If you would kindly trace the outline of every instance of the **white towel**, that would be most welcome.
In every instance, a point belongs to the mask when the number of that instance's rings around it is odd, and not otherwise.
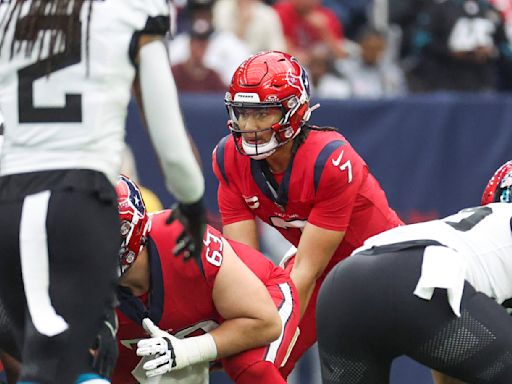
[[[187,367],[180,370],[169,372],[163,375],[160,375],[149,378],[147,377],[143,368],[143,364],[152,358],[147,356],[142,358],[137,366],[132,371],[132,375],[137,379],[140,384],[209,384],[209,364],[208,362]]]
[[[466,261],[463,256],[453,249],[442,246],[427,246],[424,251],[421,275],[416,287],[414,294],[419,297],[428,300],[432,298],[435,288],[442,288],[447,289],[447,294],[449,303],[455,315],[460,317],[460,307],[464,287],[466,268]]]
[[[295,256],[297,252],[297,248],[296,247],[292,245],[287,251],[284,255],[279,263],[279,267],[284,268],[290,259]]]

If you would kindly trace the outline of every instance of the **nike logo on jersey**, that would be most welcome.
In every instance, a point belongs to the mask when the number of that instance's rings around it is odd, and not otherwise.
[[[344,150],[342,150],[340,154],[336,160],[333,159],[332,162],[333,166],[337,167],[341,170],[339,171],[345,171],[346,169],[347,173],[348,182],[349,184],[352,180],[352,165],[350,159],[341,164],[341,162],[344,154]]]
[[[257,196],[253,196],[251,197],[244,197],[245,202],[246,202],[250,209],[257,209],[260,205],[259,200]]]
[[[336,160],[332,160],[332,164],[336,167],[338,167],[340,165],[344,152],[344,150],[342,150],[339,156]]]

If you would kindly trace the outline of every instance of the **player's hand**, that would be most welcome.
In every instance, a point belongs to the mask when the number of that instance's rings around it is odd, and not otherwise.
[[[110,379],[116,363],[118,355],[118,346],[116,338],[118,327],[117,317],[114,309],[110,309],[104,319],[100,331],[96,337],[94,345],[90,350],[92,361],[91,363],[93,371],[103,377]]]
[[[147,377],[151,377],[164,374],[173,370],[178,370],[186,367],[190,365],[187,358],[187,352],[179,339],[162,330],[152,322],[149,318],[145,318],[142,322],[143,327],[151,337],[147,339],[141,340],[137,343],[137,356],[155,356],[154,358],[144,363],[143,368],[146,372]]]
[[[190,204],[178,203],[172,210],[172,212],[166,222],[169,224],[178,219],[185,228],[178,238],[176,245],[173,250],[174,256],[183,255],[186,260],[193,258],[196,262],[203,273],[204,272],[201,260],[201,255],[203,244],[203,238],[207,223],[206,210],[203,203],[202,197],[199,201]]]

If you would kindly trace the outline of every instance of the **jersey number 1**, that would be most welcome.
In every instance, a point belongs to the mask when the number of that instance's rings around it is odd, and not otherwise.
[[[76,64],[81,63],[81,44],[82,30],[80,20],[69,20],[73,16],[51,15],[41,17],[40,31],[45,30],[49,31],[54,30],[60,25],[67,26],[70,21],[75,24],[72,40],[74,43],[68,48],[67,52],[54,53],[48,58],[39,60],[32,64],[18,70],[18,95],[19,123],[78,123],[82,121],[82,98],[80,94],[65,94],[65,106],[60,108],[48,107],[35,107],[33,86],[35,81],[49,75],[48,70],[48,66],[51,62],[51,72],[55,72]],[[22,17],[18,22],[16,26],[16,30],[28,21],[26,17]],[[57,34],[57,40],[64,38],[65,34]],[[17,39],[22,41],[24,37],[16,36]],[[46,34],[45,43],[48,36]]]

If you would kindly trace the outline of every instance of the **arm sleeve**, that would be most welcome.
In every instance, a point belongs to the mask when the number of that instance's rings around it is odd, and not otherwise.
[[[217,160],[217,148],[213,151],[212,162],[212,166],[215,174],[219,182],[218,193],[218,203],[223,225],[245,220],[254,219],[254,214],[249,209],[243,198],[242,194],[239,191],[233,184],[233,182],[228,182],[225,172],[221,172]]]
[[[0,153],[1,155],[3,145],[4,137],[4,122],[3,117],[0,111]]]
[[[340,151],[335,151],[327,161],[324,168],[316,195],[314,206],[308,218],[308,222],[325,229],[340,231],[346,231],[349,225],[356,198],[359,192],[360,187],[367,175],[366,165],[350,146],[341,147],[345,154],[337,167],[332,163],[339,155]]]
[[[143,106],[152,142],[158,154],[167,188],[180,202],[189,203],[195,202],[201,198],[204,192],[204,179],[200,168],[195,158],[186,131],[179,106],[177,91],[170,67],[166,49],[162,41],[155,41],[143,46],[140,51],[140,61],[139,72]]]

